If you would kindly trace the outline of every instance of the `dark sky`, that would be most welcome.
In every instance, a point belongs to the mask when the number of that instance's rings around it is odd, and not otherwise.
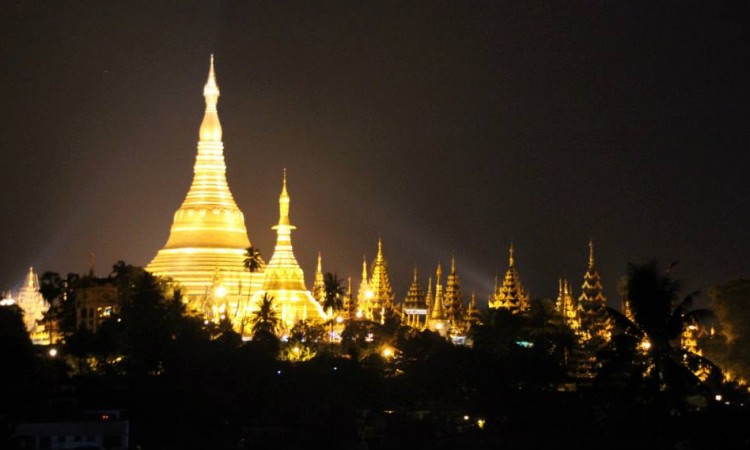
[[[707,1],[453,2],[432,0],[424,2],[125,2],[4,1],[0,7],[0,187],[0,289],[16,288],[29,264],[41,271],[85,272],[90,251],[96,254],[97,273],[106,274],[117,259],[145,266],[166,241],[171,221],[191,182],[209,55],[215,53],[229,185],[244,214],[252,243],[268,258],[272,251],[282,168],[288,167],[295,251],[310,283],[318,249],[323,252],[324,270],[359,277],[362,255],[373,258],[381,234],[397,299],[405,297],[414,264],[425,274],[455,254],[465,293],[487,298],[496,272],[505,272],[509,242],[516,242],[518,269],[532,296],[555,296],[558,276],[567,276],[578,289],[586,263],[588,238],[594,238],[606,295],[614,300],[617,282],[629,262],[679,261],[676,274],[690,291],[750,274],[750,194],[748,145],[750,66],[746,12],[734,4]]]

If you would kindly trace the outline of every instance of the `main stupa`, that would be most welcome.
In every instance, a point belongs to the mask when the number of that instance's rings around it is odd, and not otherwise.
[[[216,319],[226,314],[232,317],[237,311],[239,303],[247,300],[252,293],[261,287],[263,280],[263,272],[249,273],[243,265],[247,248],[251,246],[244,219],[244,215],[235,202],[226,180],[226,166],[223,153],[222,130],[217,111],[217,104],[220,93],[216,80],[212,54],[208,79],[203,92],[206,105],[204,117],[200,126],[193,180],[184,202],[176,212],[167,243],[145,269],[159,276],[170,277],[181,286],[183,296],[191,308],[203,312]]]

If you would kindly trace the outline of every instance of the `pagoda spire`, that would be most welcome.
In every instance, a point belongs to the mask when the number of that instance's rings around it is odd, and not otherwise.
[[[606,342],[610,340],[612,326],[608,315],[606,309],[607,300],[603,293],[603,289],[600,275],[595,267],[594,250],[593,240],[589,240],[589,255],[587,269],[583,276],[582,292],[578,299],[582,312],[582,325],[587,332],[593,337],[597,338],[602,342]]]
[[[325,287],[324,278],[322,270],[322,259],[321,252],[318,252],[317,264],[314,281],[313,290],[312,292],[314,297],[322,304],[324,302],[325,292]]]
[[[514,313],[525,311],[529,305],[529,295],[522,285],[520,279],[519,275],[515,267],[514,246],[512,242],[509,249],[509,265],[501,286],[498,287],[496,277],[495,286],[495,291],[491,297],[489,303],[489,308],[503,308],[508,309]]]
[[[425,303],[425,297],[418,280],[418,272],[416,266],[413,271],[413,279],[403,304],[403,315],[407,325],[417,328],[422,328],[425,324],[427,316],[427,307]]]
[[[240,286],[251,291],[259,290],[263,277],[262,272],[251,273],[242,268],[247,248],[252,246],[248,235],[243,212],[238,208],[227,183],[222,129],[217,108],[220,93],[212,54],[210,61],[208,76],[203,91],[205,110],[199,129],[199,137],[193,170],[193,178],[185,199],[175,213],[169,236],[165,245],[145,269],[157,275],[172,278],[182,286],[184,295],[191,309],[204,309],[200,312],[209,313],[206,309],[215,306],[206,304],[206,293],[214,288],[215,275],[218,270],[227,283],[224,287],[227,291],[224,301],[229,303],[232,308],[237,308],[241,297]]]
[[[382,238],[378,239],[378,252],[375,260],[372,266],[372,273],[369,284],[372,295],[368,295],[370,302],[369,311],[375,321],[382,321],[382,314],[393,307],[394,298],[395,298],[387,269],[387,263],[383,254]]]
[[[455,256],[451,257],[451,270],[446,280],[445,301],[445,307],[447,316],[452,322],[455,325],[462,322],[464,306],[460,283],[460,278],[456,271]]]
[[[326,316],[320,304],[305,287],[304,274],[294,255],[291,238],[291,231],[297,228],[291,224],[289,217],[290,197],[287,191],[286,176],[286,169],[284,172],[281,193],[279,197],[279,223],[271,228],[277,231],[277,240],[273,255],[267,265],[265,271],[262,289],[254,294],[251,301],[251,308],[256,308],[259,301],[266,294],[274,299],[275,306],[281,313],[281,318],[287,327],[291,328],[299,320],[309,320],[321,322],[325,320]]]
[[[443,291],[441,279],[442,275],[442,265],[443,264],[439,263],[436,270],[436,285],[435,292],[434,305],[431,314],[431,318],[434,319],[441,320],[445,319],[445,313],[443,303]]]
[[[271,228],[277,232],[277,241],[273,255],[266,268],[266,275],[263,286],[263,290],[278,289],[278,285],[283,285],[285,289],[296,289],[305,291],[303,272],[294,256],[291,238],[291,232],[297,228],[289,222],[290,197],[287,191],[286,174],[286,169],[284,169],[282,189],[279,199],[279,223]]]

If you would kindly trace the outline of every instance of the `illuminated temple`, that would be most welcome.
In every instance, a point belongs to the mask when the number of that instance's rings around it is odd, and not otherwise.
[[[191,307],[214,317],[228,313],[236,313],[240,301],[259,288],[264,276],[259,272],[251,273],[245,269],[243,264],[247,248],[251,246],[242,212],[237,206],[227,183],[222,137],[222,128],[218,117],[217,106],[220,93],[216,80],[212,55],[208,78],[203,91],[206,106],[204,117],[200,126],[193,180],[185,200],[176,212],[167,242],[145,269],[157,275],[171,278],[181,286],[183,295]]]
[[[262,288],[254,293],[250,301],[239,315],[244,318],[252,316],[253,312],[257,310],[259,301],[266,295],[272,297],[276,310],[286,327],[290,330],[299,320],[308,320],[314,322],[321,322],[325,320],[326,316],[321,305],[305,287],[304,274],[294,255],[291,238],[291,233],[296,227],[292,225],[289,218],[290,198],[287,191],[286,174],[285,170],[283,180],[282,191],[279,198],[279,223],[272,228],[277,231],[277,240],[273,255],[265,268]]]

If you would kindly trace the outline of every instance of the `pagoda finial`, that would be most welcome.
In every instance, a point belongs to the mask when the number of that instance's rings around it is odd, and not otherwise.
[[[414,267],[413,272],[413,282],[415,282],[416,284],[418,277],[418,272],[416,267]]]
[[[452,256],[451,261],[451,273],[455,273],[455,256]]]
[[[594,248],[593,241],[591,238],[589,241],[589,268],[593,268],[594,266]]]
[[[282,190],[279,199],[279,211],[280,209],[279,225],[287,226],[291,229],[296,229],[290,224],[289,215],[290,198],[287,191],[286,174],[286,168],[283,171],[283,179]]]
[[[512,241],[509,250],[509,265],[510,267],[514,267],[514,245]]]
[[[377,258],[381,258],[383,257],[382,252],[382,237],[379,236],[378,243],[378,251]]]
[[[317,272],[322,272],[322,256],[320,250],[318,253],[317,264],[317,269],[316,267]]]
[[[363,255],[362,275],[362,279],[363,281],[367,281],[368,277],[367,272],[367,262],[366,255]]]
[[[442,265],[439,261],[436,272],[436,281],[437,285],[440,285],[441,283],[442,269]]]
[[[217,104],[220,93],[216,79],[214,67],[214,59],[212,53],[210,61],[210,67],[207,81],[204,87],[203,93],[206,104],[206,108],[204,118],[201,124],[199,135],[201,141],[222,141],[222,130],[217,111]]]

